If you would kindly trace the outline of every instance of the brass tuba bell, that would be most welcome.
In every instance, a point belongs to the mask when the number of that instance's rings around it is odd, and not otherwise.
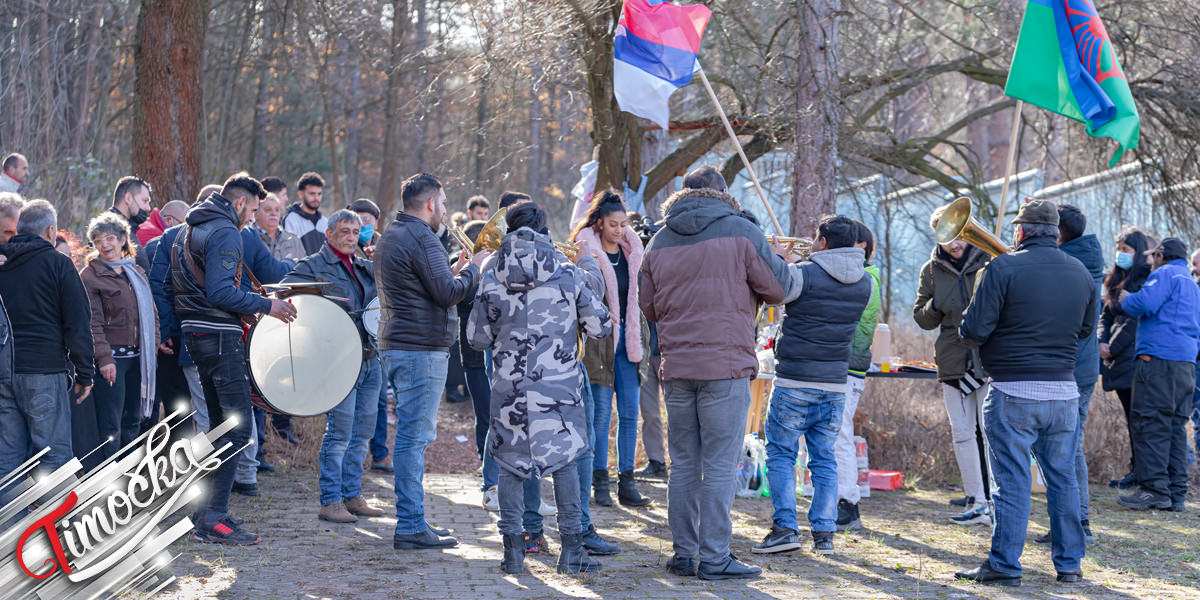
[[[502,240],[507,232],[507,224],[506,219],[507,207],[498,210],[486,223],[473,243],[463,231],[452,223],[447,222],[446,225],[452,236],[462,247],[465,254],[470,257],[484,250],[498,250]]]
[[[959,239],[979,248],[993,257],[1008,253],[1010,249],[1003,242],[990,233],[972,216],[973,210],[970,198],[961,196],[945,207],[935,230],[936,241],[940,244],[946,244]]]

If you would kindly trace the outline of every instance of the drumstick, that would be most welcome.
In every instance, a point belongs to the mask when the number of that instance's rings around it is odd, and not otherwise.
[[[292,326],[291,322],[287,322],[288,330],[289,354],[289,362],[291,370],[291,377],[293,385],[293,392],[296,392],[296,381],[294,365],[294,354],[292,344]]]

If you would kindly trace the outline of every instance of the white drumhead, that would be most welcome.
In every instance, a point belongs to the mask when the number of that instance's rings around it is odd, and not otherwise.
[[[374,340],[378,337],[378,330],[381,319],[381,306],[378,296],[369,303],[362,314],[362,318],[365,329]]]
[[[266,316],[251,330],[247,350],[251,376],[264,401],[281,412],[296,416],[314,416],[330,411],[353,390],[362,366],[361,340],[353,320],[342,308],[332,301],[315,294],[298,294],[289,298],[297,310],[297,318],[290,324]]]

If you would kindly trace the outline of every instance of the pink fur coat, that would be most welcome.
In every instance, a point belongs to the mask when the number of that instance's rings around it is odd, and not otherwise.
[[[638,277],[643,259],[644,250],[641,240],[631,227],[626,227],[618,245],[624,252],[629,264],[629,282],[628,297],[623,299],[626,303],[626,313],[625,348],[628,360],[638,364],[643,358],[643,348],[641,336],[641,316],[638,297],[639,290]],[[604,276],[606,288],[606,304],[612,315],[614,327],[613,335],[617,337],[620,318],[618,291],[615,270],[607,258],[600,240],[592,228],[584,228],[576,235],[576,242],[596,259]]]

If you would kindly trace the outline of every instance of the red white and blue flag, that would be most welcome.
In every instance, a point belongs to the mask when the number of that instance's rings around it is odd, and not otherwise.
[[[711,10],[700,4],[679,6],[667,3],[663,0],[625,0],[614,40],[614,93],[621,109],[654,122],[665,130],[669,124],[669,98],[675,90],[690,82],[697,67],[697,57],[703,33],[711,16]]]

